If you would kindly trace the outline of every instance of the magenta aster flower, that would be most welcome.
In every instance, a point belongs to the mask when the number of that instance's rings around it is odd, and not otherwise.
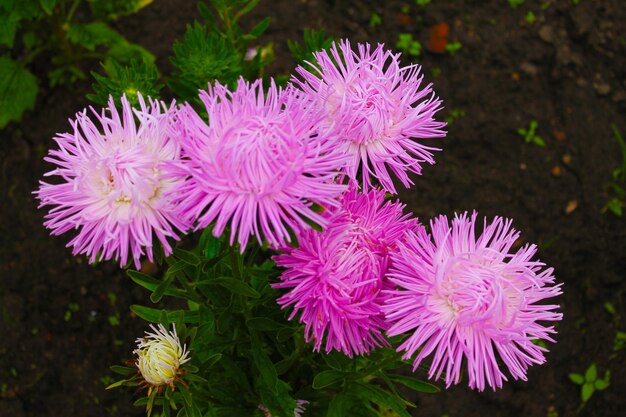
[[[397,193],[388,171],[393,172],[406,188],[413,184],[406,172],[421,173],[423,163],[434,164],[433,151],[440,150],[421,144],[413,139],[444,137],[445,123],[434,121],[434,114],[441,109],[441,100],[435,97],[430,84],[421,89],[422,77],[418,64],[401,67],[399,60],[400,54],[394,54],[379,44],[373,52],[369,44],[358,44],[358,52],[352,51],[350,43],[346,40],[332,46],[329,51],[315,52],[314,73],[302,67],[296,68],[303,80],[294,78],[293,82],[301,88],[313,103],[326,111],[325,127],[339,137],[343,152],[349,155],[351,160],[344,170],[350,177],[356,179],[360,168],[364,188],[371,186],[371,177],[375,177],[388,192]]]
[[[40,182],[40,189],[34,193],[40,201],[40,207],[52,206],[43,225],[52,230],[52,235],[59,235],[77,228],[77,235],[66,245],[73,248],[73,254],[87,254],[89,261],[117,259],[123,267],[131,256],[136,266],[140,267],[140,257],[145,254],[152,261],[153,235],[160,241],[167,255],[172,251],[167,238],[177,238],[175,229],[185,230],[188,226],[174,215],[174,208],[166,193],[180,186],[184,178],[164,178],[165,162],[177,160],[180,156],[180,147],[171,135],[171,121],[174,110],[150,99],[147,105],[139,94],[140,109],[133,109],[126,98],[122,97],[122,113],[118,113],[112,98],[100,115],[92,108],[92,115],[85,110],[77,114],[75,120],[70,120],[74,132],[57,135],[54,139],[58,145],[58,149],[50,151],[45,160],[56,165],[46,176],[58,176],[60,181],[56,183]]]
[[[189,175],[178,198],[181,216],[191,221],[197,221],[197,228],[204,228],[215,221],[213,234],[220,237],[227,225],[231,227],[230,238],[232,244],[236,234],[243,253],[250,236],[255,235],[261,244],[263,238],[273,246],[284,246],[290,240],[289,231],[308,226],[305,220],[309,219],[323,226],[327,220],[314,210],[313,203],[326,207],[337,206],[336,198],[346,187],[333,181],[340,168],[345,162],[345,157],[336,151],[335,142],[317,132],[316,126],[320,123],[321,113],[306,110],[292,89],[284,91],[272,84],[265,95],[261,80],[250,84],[241,79],[235,91],[231,92],[220,83],[199,94],[209,116],[208,124],[187,104],[179,111],[179,127],[182,137],[184,152],[187,158],[179,168],[180,173]]]
[[[387,271],[390,255],[406,230],[416,227],[417,221],[402,214],[403,204],[384,201],[385,191],[371,190],[365,194],[359,194],[354,184],[341,198],[341,207],[327,211],[328,225],[322,232],[307,229],[298,236],[299,246],[273,258],[279,266],[286,268],[280,278],[282,282],[272,285],[276,288],[289,288],[289,292],[277,300],[282,307],[293,306],[290,321],[300,312],[300,322],[305,323],[305,339],[309,342],[315,340],[314,350],[319,351],[326,335],[325,351],[338,350],[349,356],[363,354],[378,346],[387,344],[382,334],[387,327],[381,309],[384,299],[382,290],[387,287],[384,277]]]
[[[438,378],[444,373],[447,386],[460,381],[462,361],[466,361],[470,387],[483,390],[486,383],[494,389],[507,380],[498,363],[503,363],[515,379],[525,380],[528,366],[544,363],[546,349],[532,342],[540,339],[555,342],[549,335],[555,333],[554,326],[546,327],[538,322],[552,322],[561,320],[562,314],[554,312],[558,305],[544,304],[543,301],[561,294],[560,284],[554,285],[553,269],[534,259],[537,247],[529,244],[516,251],[510,250],[520,234],[511,225],[511,221],[496,217],[490,225],[485,221],[483,233],[475,237],[476,212],[469,219],[466,213],[455,217],[450,226],[447,216],[441,216],[431,222],[432,238],[424,230],[409,233],[406,241],[392,257],[393,263],[389,273],[390,281],[399,288],[391,291],[383,309],[391,326],[387,332],[390,337],[408,332],[409,336],[398,348],[406,359],[417,353],[414,363],[414,371],[425,357],[434,352],[428,378]]]

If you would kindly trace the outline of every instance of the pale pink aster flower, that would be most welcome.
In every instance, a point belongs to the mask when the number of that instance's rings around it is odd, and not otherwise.
[[[61,181],[54,183],[40,182],[40,188],[34,193],[40,201],[40,207],[52,206],[43,223],[56,236],[76,228],[78,234],[66,245],[73,248],[73,254],[87,254],[89,261],[117,259],[123,267],[132,256],[136,267],[140,268],[140,257],[145,254],[151,261],[155,235],[167,255],[172,249],[166,238],[177,239],[175,228],[184,231],[188,226],[176,216],[170,198],[166,197],[168,191],[179,187],[185,177],[164,179],[165,162],[180,159],[180,146],[172,137],[172,119],[175,110],[150,99],[147,105],[142,96],[138,95],[141,109],[133,109],[124,95],[121,100],[123,111],[119,114],[111,97],[108,106],[99,114],[92,108],[90,114],[85,110],[77,114],[75,120],[70,120],[74,132],[59,134],[54,138],[59,148],[50,151],[45,160],[57,166],[45,176],[59,176]]]
[[[325,109],[327,116],[324,127],[340,138],[342,150],[352,158],[344,170],[351,178],[356,179],[360,168],[364,188],[371,187],[371,177],[375,177],[386,190],[392,193],[397,193],[388,170],[395,174],[406,188],[413,184],[407,172],[421,174],[423,163],[434,164],[433,152],[439,150],[422,144],[413,139],[445,137],[444,123],[433,120],[435,113],[441,109],[441,100],[435,97],[430,84],[422,88],[423,76],[418,65],[401,66],[399,60],[400,54],[394,54],[379,44],[372,52],[370,44],[358,44],[356,53],[352,50],[349,42],[346,40],[333,44],[329,51],[316,52],[312,72],[300,66],[296,70],[303,79],[291,79],[309,98],[317,106]]]
[[[187,104],[179,110],[179,125],[186,159],[179,166],[179,173],[190,175],[179,193],[180,215],[191,221],[197,221],[197,228],[204,228],[214,222],[213,235],[220,236],[229,225],[231,245],[236,237],[243,253],[251,234],[261,243],[263,238],[272,246],[284,246],[290,241],[289,229],[307,228],[306,218],[323,226],[327,220],[315,210],[314,203],[324,207],[337,206],[336,199],[346,187],[333,181],[346,158],[335,150],[335,142],[316,132],[322,114],[306,110],[292,89],[280,90],[272,82],[266,94],[260,79],[251,84],[241,79],[235,91],[231,92],[219,83],[205,91],[200,91],[200,98],[206,107],[209,118],[208,124]]]
[[[300,312],[300,322],[305,323],[305,338],[307,342],[314,341],[314,350],[320,351],[325,336],[325,351],[338,350],[349,356],[364,354],[376,347],[388,344],[381,333],[387,328],[381,309],[384,298],[382,290],[388,286],[384,278],[388,268],[390,254],[407,229],[417,228],[417,220],[402,214],[403,205],[397,202],[384,202],[385,191],[373,189],[364,194],[359,193],[353,183],[351,187],[341,198],[341,207],[325,213],[329,220],[328,226],[321,232],[310,230],[303,231],[298,237],[299,247],[289,249],[286,253],[273,257],[278,266],[285,268],[280,278],[282,282],[273,284],[273,288],[288,288],[289,292],[279,298],[278,302],[283,308],[293,306],[290,321]]]
[[[390,291],[390,296],[383,309],[391,326],[387,332],[390,337],[406,333],[410,335],[398,348],[406,360],[417,353],[414,363],[414,371],[425,358],[434,352],[428,378],[438,378],[444,373],[447,386],[460,382],[462,364],[465,359],[470,387],[482,391],[487,383],[493,389],[500,388],[506,379],[498,362],[503,363],[515,379],[526,380],[528,366],[544,363],[546,349],[532,342],[541,339],[554,342],[550,335],[555,333],[554,327],[539,324],[561,320],[562,314],[554,311],[560,306],[542,302],[561,294],[561,285],[554,285],[553,268],[547,268],[540,261],[532,260],[537,250],[536,245],[526,245],[516,251],[511,249],[520,234],[510,226],[512,221],[496,217],[489,225],[485,219],[482,234],[477,238],[475,234],[476,212],[469,219],[466,213],[454,218],[450,224],[446,216],[440,216],[431,222],[432,238],[423,229],[417,233],[409,232],[405,243],[401,243],[392,260],[389,276],[398,289]]]
[[[296,401],[296,406],[294,409],[294,417],[302,417],[302,416],[306,410],[306,405],[308,405],[310,401],[299,399],[297,400]],[[272,415],[270,411],[263,404],[259,404],[258,409],[262,411],[265,417],[272,417]]]

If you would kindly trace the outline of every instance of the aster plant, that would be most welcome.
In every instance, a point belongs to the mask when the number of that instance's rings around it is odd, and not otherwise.
[[[435,149],[423,141],[445,137],[445,124],[435,118],[442,104],[430,84],[424,84],[419,65],[401,65],[401,56],[383,46],[317,39],[296,50],[305,60],[285,86],[262,76],[263,61],[242,55],[267,26],[266,19],[245,35],[236,22],[253,8],[257,1],[213,1],[213,8],[199,7],[205,23],[196,23],[176,50],[176,69],[170,86],[183,95],[179,104],[143,97],[129,86],[98,77],[97,97],[114,88],[105,109],[86,109],[71,119],[69,132],[55,136],[56,145],[45,158],[53,167],[34,195],[46,210],[44,225],[55,235],[67,236],[74,255],[86,255],[90,262],[116,260],[133,281],[150,292],[151,306],[132,305],[133,313],[151,324],[126,365],[111,368],[124,377],[109,387],[138,386],[146,391],[135,403],[151,414],[187,416],[368,416],[395,415],[407,417],[413,403],[400,392],[399,386],[423,393],[437,392],[439,379],[445,387],[465,381],[473,389],[500,388],[508,378],[526,380],[528,367],[546,362],[547,342],[554,342],[555,325],[562,317],[552,299],[562,293],[552,270],[536,258],[536,245],[517,246],[519,235],[510,221],[497,217],[477,227],[478,214],[435,217],[427,228],[392,195],[396,193],[394,181],[409,188],[412,175],[421,173],[423,164],[434,164]],[[214,55],[237,61],[242,76],[235,80],[225,62],[212,62],[206,69],[194,58],[209,48],[232,48]],[[213,74],[195,97],[187,97],[191,74]],[[202,39],[220,38],[219,45],[205,46]],[[313,44],[328,47],[318,51],[306,49]]]

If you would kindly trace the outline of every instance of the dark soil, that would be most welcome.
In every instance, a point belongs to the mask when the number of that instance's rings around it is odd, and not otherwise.
[[[582,372],[594,361],[602,372],[611,369],[611,387],[593,396],[580,416],[621,416],[626,408],[626,350],[613,352],[613,341],[617,330],[626,331],[626,219],[600,212],[609,198],[606,185],[621,162],[619,148],[610,127],[613,122],[626,135],[626,6],[622,0],[582,0],[575,6],[571,0],[545,1],[550,6],[542,12],[539,2],[528,0],[514,10],[503,0],[437,0],[421,10],[411,0],[409,16],[401,14],[401,1],[264,0],[249,20],[250,24],[268,14],[273,20],[263,42],[274,41],[278,59],[269,72],[279,74],[293,70],[285,40],[301,38],[304,27],[325,28],[331,35],[356,41],[383,42],[393,48],[400,33],[409,33],[426,45],[432,25],[442,22],[450,24],[450,41],[460,41],[463,47],[455,54],[437,54],[425,51],[416,59],[448,108],[443,117],[460,110],[465,114],[452,122],[435,166],[426,169],[412,189],[401,192],[401,199],[424,221],[440,213],[477,209],[481,215],[511,217],[525,240],[541,245],[541,259],[554,268],[565,289],[560,301],[564,317],[546,365],[530,369],[528,382],[511,382],[498,392],[477,393],[461,386],[436,394],[416,397],[415,416],[573,416],[580,403],[580,387],[568,381],[568,372]],[[108,367],[131,357],[134,340],[146,329],[143,321],[129,314],[129,304],[147,302],[147,294],[139,289],[112,262],[92,267],[65,248],[67,237],[51,238],[42,225],[42,216],[31,193],[48,166],[41,160],[55,133],[68,130],[67,119],[87,104],[88,81],[70,87],[46,89],[39,95],[36,110],[26,114],[23,121],[1,132],[0,241],[0,417],[91,416],[142,416],[143,411],[130,405],[140,394],[122,389],[103,391],[111,376]],[[172,41],[183,36],[185,24],[198,17],[194,0],[157,0],[138,15],[119,20],[116,25],[125,35],[157,54],[159,67],[167,72]],[[547,146],[528,145],[515,131],[535,119]],[[371,29],[369,23],[373,11],[382,16],[382,25]],[[36,70],[43,80],[49,65],[41,61]],[[524,17],[532,10],[538,19],[532,25]],[[603,305],[609,301],[618,313],[612,316]]]

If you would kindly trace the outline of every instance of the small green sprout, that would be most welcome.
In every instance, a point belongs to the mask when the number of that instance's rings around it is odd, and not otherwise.
[[[613,341],[613,350],[614,352],[618,352],[622,350],[626,347],[626,332],[618,331],[617,330],[615,337]]]
[[[430,72],[432,77],[435,78],[439,77],[441,74],[441,68],[437,67],[433,67]]]
[[[409,14],[410,12],[410,6],[407,4],[403,4],[401,7],[401,13],[405,14]]]
[[[508,3],[511,8],[516,8],[524,3],[524,0],[508,0]]]
[[[581,403],[580,410],[587,403],[595,391],[601,391],[607,389],[610,385],[610,370],[606,370],[603,378],[598,378],[598,372],[595,363],[592,363],[585,372],[584,376],[577,373],[571,373],[568,375],[570,380],[574,383],[581,386]]]
[[[73,313],[75,313],[79,311],[79,305],[75,303],[69,303],[65,312],[64,317],[64,321],[68,322],[71,318]]]
[[[532,25],[532,24],[536,22],[537,18],[535,14],[531,11],[528,11],[525,17],[526,22]]]
[[[398,40],[395,46],[403,52],[411,56],[418,56],[421,54],[422,46],[420,42],[416,40],[414,40],[412,34],[402,33],[398,35]]]
[[[461,42],[457,41],[453,42],[450,42],[446,44],[445,48],[446,52],[450,53],[452,55],[456,54],[462,47],[462,46]]]
[[[369,23],[370,28],[373,28],[381,25],[382,23],[382,19],[380,15],[374,12],[375,13],[372,13]]]
[[[626,205],[626,143],[620,133],[615,124],[611,124],[614,134],[615,139],[618,141],[622,157],[621,165],[612,172],[612,180],[608,184],[608,188],[612,191],[613,195],[602,209],[602,213],[609,211],[618,217],[622,217],[623,209]]]
[[[416,5],[420,7],[424,7],[431,3],[431,0],[415,0]]]
[[[545,143],[543,139],[535,134],[536,130],[538,127],[538,122],[535,120],[531,120],[527,129],[523,128],[517,129],[517,133],[524,138],[526,143],[533,143],[538,146],[545,147]]]
[[[465,111],[461,109],[452,109],[449,114],[445,119],[445,122],[449,125],[453,124],[453,122],[460,118],[465,116]]]

